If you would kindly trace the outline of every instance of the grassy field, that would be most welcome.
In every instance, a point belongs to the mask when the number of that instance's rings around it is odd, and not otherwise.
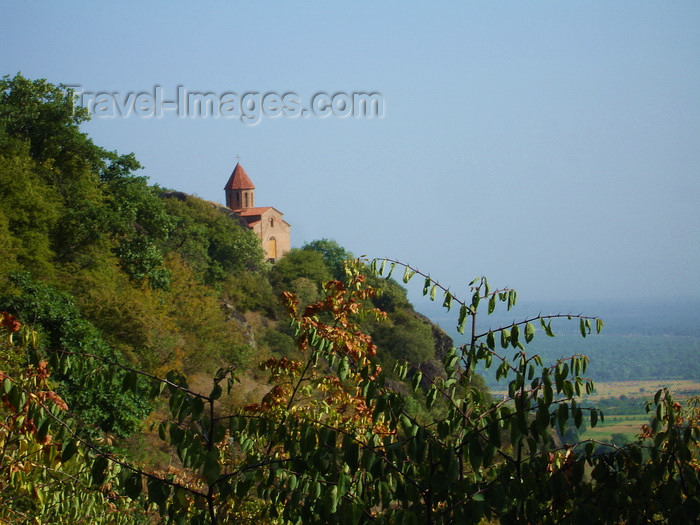
[[[641,426],[649,422],[649,415],[645,410],[645,401],[650,401],[658,390],[665,387],[669,388],[674,398],[684,404],[689,397],[700,395],[700,382],[687,380],[648,380],[640,381],[602,382],[596,384],[596,392],[592,395],[586,397],[586,402],[599,407],[603,410],[604,415],[608,412],[603,423],[599,423],[595,428],[588,428],[579,435],[583,439],[590,438],[605,441],[610,439],[611,435],[617,433],[624,434],[628,440],[633,440],[640,431]]]
[[[688,398],[700,395],[700,381],[682,380],[645,380],[637,381],[596,382],[596,393],[584,397],[584,403],[589,406],[596,406],[604,412],[604,422],[599,421],[594,429],[587,425],[585,430],[580,432],[580,439],[593,439],[606,442],[610,442],[612,434],[624,434],[628,441],[632,441],[640,431],[641,426],[648,423],[650,417],[645,410],[645,403],[652,400],[656,392],[663,387],[669,388],[675,399],[684,404]],[[506,392],[492,391],[493,397],[500,397]]]
[[[682,380],[643,380],[639,381],[631,381],[595,382],[596,392],[586,397],[586,400],[593,402],[603,399],[610,398],[618,398],[623,395],[629,398],[638,398],[641,400],[651,400],[655,394],[660,388],[668,387],[673,395],[680,400],[696,395],[700,395],[700,381]],[[492,390],[491,393],[496,397],[501,397],[508,392],[503,390]]]
[[[649,423],[649,416],[646,414],[638,414],[636,415],[615,415],[605,417],[604,423],[598,422],[595,428],[588,428],[579,434],[581,439],[593,439],[601,441],[610,441],[612,434],[624,434],[628,441],[632,441],[640,432],[642,425]]]
[[[650,400],[659,389],[664,387],[668,387],[674,396],[680,399],[684,399],[694,395],[700,395],[700,382],[688,380],[644,380],[642,381],[625,381],[603,382],[595,382],[596,392],[586,398],[593,402],[602,398],[618,397],[623,395],[629,398],[642,398]]]

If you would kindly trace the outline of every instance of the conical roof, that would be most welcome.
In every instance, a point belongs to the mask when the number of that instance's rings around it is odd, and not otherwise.
[[[251,180],[241,165],[237,163],[226,185],[225,186],[224,190],[228,190],[232,189],[239,190],[255,189],[255,187]]]

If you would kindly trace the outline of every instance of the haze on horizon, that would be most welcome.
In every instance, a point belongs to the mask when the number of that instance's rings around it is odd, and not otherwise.
[[[0,4],[0,71],[124,96],[160,87],[169,96],[182,86],[191,91],[222,93],[296,93],[305,107],[316,93],[380,92],[385,106],[382,118],[263,117],[255,126],[234,118],[180,118],[171,111],[161,117],[95,118],[83,127],[98,145],[124,153],[134,152],[152,183],[223,203],[223,187],[239,156],[256,187],[256,204],[276,206],[292,225],[292,245],[329,237],[357,255],[395,258],[415,265],[464,296],[470,279],[485,274],[494,287],[513,286],[523,299],[700,298],[700,147],[700,3],[688,1],[644,4],[633,2],[499,4],[469,2],[461,4],[351,3],[180,4],[127,2],[110,5],[41,2]]]

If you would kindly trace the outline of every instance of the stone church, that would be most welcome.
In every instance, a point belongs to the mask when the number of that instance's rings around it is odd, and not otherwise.
[[[274,207],[256,207],[254,196],[255,186],[241,165],[237,163],[228,181],[225,186],[226,206],[232,210],[246,222],[249,228],[253,230],[260,239],[266,255],[266,259],[273,262],[281,257],[290,250],[290,225],[282,218],[283,214]]]

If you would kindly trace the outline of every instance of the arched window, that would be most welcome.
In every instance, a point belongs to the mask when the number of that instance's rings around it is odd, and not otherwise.
[[[277,259],[277,251],[276,238],[274,237],[270,237],[268,241],[268,258],[271,259]]]
[[[274,227],[274,218],[271,217],[270,220],[270,226],[271,228]]]

